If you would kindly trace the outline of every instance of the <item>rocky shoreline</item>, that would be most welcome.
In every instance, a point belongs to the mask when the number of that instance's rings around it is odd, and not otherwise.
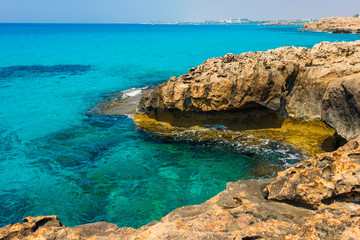
[[[336,151],[329,153],[320,154],[310,159],[305,160],[282,172],[274,179],[266,179],[242,181],[227,184],[226,189],[203,204],[178,208],[159,221],[154,221],[138,229],[126,228],[119,228],[113,224],[102,222],[82,225],[72,228],[63,226],[56,216],[32,217],[24,218],[24,222],[6,226],[0,230],[0,240],[17,239],[66,239],[70,240],[81,239],[99,240],[104,239],[121,239],[125,240],[136,239],[230,239],[353,239],[360,239],[360,191],[359,187],[360,177],[360,136]]]
[[[313,22],[306,24],[305,24],[303,28],[300,28],[300,30],[311,31],[321,31],[335,33],[353,33],[360,34],[360,18],[356,17],[329,17],[327,18],[323,18]]]
[[[312,49],[289,47],[284,47],[264,52],[251,52],[238,55],[228,54],[223,57],[210,59],[180,77],[175,77],[151,90],[144,91],[138,104],[136,113],[129,105],[135,106],[138,101],[134,99],[125,99],[120,96],[102,103],[90,110],[88,114],[131,114],[139,128],[149,131],[158,132],[162,136],[174,137],[180,131],[192,133],[187,137],[199,137],[205,128],[201,125],[213,119],[230,128],[235,128],[230,131],[213,129],[206,131],[204,137],[211,136],[215,137],[224,136],[235,141],[243,141],[244,134],[234,138],[234,133],[250,133],[254,136],[273,137],[293,135],[292,139],[299,140],[302,135],[313,145],[323,145],[329,138],[338,144],[339,138],[348,141],[345,145],[332,152],[322,153],[298,163],[286,170],[278,173],[276,179],[266,179],[242,181],[227,184],[226,189],[203,204],[178,208],[158,221],[154,221],[138,229],[124,227],[120,228],[113,224],[101,222],[82,225],[72,228],[63,226],[57,216],[27,217],[24,222],[6,226],[0,229],[0,240],[17,239],[197,239],[360,239],[360,51],[360,41],[352,42],[333,43],[325,42],[315,45]],[[324,133],[320,140],[312,142],[313,138]],[[287,141],[285,137],[277,140]],[[313,131],[312,135],[304,134]]]
[[[209,59],[202,64],[190,70],[188,74],[170,78],[170,80],[143,94],[138,106],[139,111],[158,121],[168,122],[175,126],[180,126],[176,119],[182,118],[180,122],[186,122],[186,118],[195,125],[216,118],[222,118],[226,113],[239,114],[240,118],[231,120],[228,126],[232,124],[243,129],[257,129],[273,127],[278,127],[288,117],[298,120],[313,121],[319,120],[334,128],[342,138],[349,140],[360,134],[360,41],[354,42],[324,42],[317,44],[311,49],[303,47],[284,47],[264,52],[250,52],[239,55],[228,54],[223,57]],[[256,119],[252,118],[256,113]]]
[[[293,26],[302,25],[305,23],[297,22],[281,21],[274,21],[272,22],[268,22],[260,24],[260,26]]]

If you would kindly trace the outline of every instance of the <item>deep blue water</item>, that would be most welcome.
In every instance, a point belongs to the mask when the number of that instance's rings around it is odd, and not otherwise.
[[[351,41],[360,39],[359,35],[349,35],[307,32],[300,32],[293,26],[262,27],[253,25],[212,26],[85,24],[0,24],[0,222],[0,226],[16,222],[29,215],[57,214],[64,224],[73,226],[88,222],[107,221],[123,226],[138,227],[163,216],[172,210],[183,205],[199,204],[224,189],[225,182],[257,177],[262,168],[296,161],[301,157],[292,150],[276,144],[269,144],[264,148],[245,148],[241,143],[231,144],[217,142],[197,143],[186,141],[173,141],[156,138],[142,131],[136,131],[133,122],[125,116],[112,117],[86,116],[86,111],[105,97],[107,93],[159,84],[172,76],[183,74],[190,68],[200,64],[208,58],[220,56],[230,52],[237,54],[248,51],[258,51],[289,45],[310,47],[321,41]]]

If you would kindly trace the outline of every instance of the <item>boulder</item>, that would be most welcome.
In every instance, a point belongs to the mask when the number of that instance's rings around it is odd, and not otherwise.
[[[299,30],[322,31],[336,33],[360,33],[360,18],[356,17],[330,17],[326,18],[323,18],[316,21],[305,24],[303,28]]]
[[[268,195],[268,199],[276,200],[297,202],[317,209],[321,203],[334,200],[349,201],[359,202],[360,186],[360,136],[333,152],[320,154],[314,157],[295,164],[287,170],[279,173],[274,182],[267,186],[263,191]]]
[[[335,128],[340,136],[348,140],[360,135],[359,128],[360,123],[359,112],[360,70],[360,41],[336,43],[325,42],[315,45],[312,49],[291,47],[284,47],[264,52],[250,52],[239,55],[228,54],[223,57],[206,60],[203,64],[191,69],[188,74],[182,75],[178,78],[174,77],[150,91],[143,94],[138,105],[138,112],[145,113],[156,120],[169,122],[173,125],[178,124],[172,119],[187,118],[195,120],[202,118],[211,122],[227,113],[240,116],[237,121],[231,119],[231,123],[236,122],[237,128],[249,129],[249,119],[256,114],[256,119],[261,123],[252,128],[266,128],[273,123],[272,127],[278,125],[279,120],[289,117],[300,120],[320,120]],[[226,125],[227,117],[223,119],[221,124]]]

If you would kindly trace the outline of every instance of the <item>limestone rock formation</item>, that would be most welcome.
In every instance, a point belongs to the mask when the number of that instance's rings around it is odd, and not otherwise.
[[[23,223],[17,223],[12,225],[8,225],[0,229],[0,240],[31,240],[35,239],[44,240],[84,240],[88,239],[95,240],[102,240],[106,239],[113,240],[120,240],[131,232],[135,230],[131,228],[119,228],[114,224],[104,222],[92,223],[78,226],[72,229],[69,227],[65,227],[60,221],[57,216],[40,216],[38,217],[28,217],[23,219]]]
[[[75,239],[79,239],[77,235],[68,227],[64,227],[56,216],[40,216],[38,217],[28,217],[23,219],[23,223],[17,223],[13,225],[8,225],[0,229],[0,239],[3,240],[32,239],[68,239],[70,240]]]
[[[18,239],[77,240],[127,240],[184,239],[194,240],[203,239],[222,239],[226,240],[241,239],[330,239],[360,239],[360,205],[358,205],[360,188],[360,136],[332,153],[325,153],[301,162],[280,173],[276,179],[267,179],[240,181],[227,184],[226,189],[206,202],[199,205],[180,207],[158,221],[154,221],[138,229],[126,227],[120,228],[113,224],[103,222],[86,224],[71,228],[63,226],[56,216],[30,217],[24,218],[24,222],[6,226],[0,229],[0,240]],[[310,209],[298,204],[294,206],[294,202],[313,206],[318,209]]]
[[[301,226],[300,230],[296,235],[290,234],[285,237],[286,240],[315,239],[317,240],[328,239],[332,239],[351,240],[360,239],[360,207],[358,204],[348,203],[341,203],[337,202],[332,204],[328,206],[323,204],[315,214]]]
[[[354,17],[329,17],[327,18],[323,18],[317,21],[312,22],[304,25],[306,26],[300,29],[302,30],[323,31],[335,33],[360,33],[360,18]]]
[[[225,113],[239,113],[242,117],[237,123],[238,128],[256,113],[256,119],[267,123],[273,120],[275,116],[280,118],[288,116],[298,119],[307,120],[321,120],[335,128],[340,135],[348,140],[360,134],[360,111],[359,107],[360,91],[360,41],[336,43],[325,42],[315,45],[312,49],[291,47],[284,47],[264,52],[250,52],[239,55],[228,54],[223,57],[206,60],[203,64],[191,69],[188,74],[184,74],[177,78],[173,77],[153,90],[143,94],[138,105],[138,111],[143,112],[158,120],[165,121],[185,116],[190,113],[198,113],[202,116],[209,115],[209,119],[214,119],[217,114],[221,116]]]
[[[266,200],[262,189],[274,179],[240,181],[227,184],[226,190],[220,193],[203,204],[178,208],[159,221],[154,221],[138,229],[125,227],[119,228],[113,224],[103,222],[81,225],[74,228],[64,227],[55,216],[49,216],[33,218],[28,217],[30,223],[17,224],[6,226],[0,230],[0,240],[17,239],[40,239],[53,240],[57,239],[80,240],[143,240],[182,239],[180,240],[217,239],[231,240],[236,239],[288,239],[329,239],[359,239],[360,233],[360,205],[352,203],[334,203],[330,205],[322,204],[318,210],[313,210],[276,201]]]
[[[333,152],[320,154],[314,157],[295,164],[285,171],[278,173],[277,179],[263,190],[268,194],[268,199],[294,201],[317,208],[324,201],[335,199],[346,201],[352,201],[359,202],[360,198],[360,136]]]

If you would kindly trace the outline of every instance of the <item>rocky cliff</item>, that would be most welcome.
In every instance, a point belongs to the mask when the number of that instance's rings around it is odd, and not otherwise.
[[[339,135],[348,140],[360,135],[360,41],[354,42],[323,42],[310,49],[302,47],[284,47],[264,52],[250,52],[239,55],[228,54],[223,57],[206,60],[203,64],[191,69],[188,73],[177,78],[173,77],[153,90],[144,94],[140,100],[138,110],[157,120],[166,121],[177,124],[174,120],[188,115],[190,119],[224,119],[224,113],[238,113],[239,119],[233,121],[239,129],[243,125],[244,129],[274,127],[278,124],[278,120],[287,117],[304,120],[321,120],[335,129]],[[267,126],[260,126],[266,122]],[[257,116],[250,120],[251,116]],[[186,122],[183,118],[181,122]]]
[[[159,221],[154,221],[138,229],[126,228],[119,228],[113,224],[102,222],[83,225],[71,228],[63,226],[56,216],[30,217],[24,218],[24,222],[6,226],[0,229],[0,240],[17,239],[66,239],[70,240],[90,239],[94,240],[111,239],[133,240],[170,239],[230,239],[318,239],[360,239],[360,207],[359,203],[360,169],[360,136],[336,151],[329,153],[324,153],[310,159],[305,160],[282,172],[274,179],[251,180],[228,183],[225,190],[203,204],[178,208]],[[314,208],[307,208],[303,206],[310,206]]]
[[[304,25],[305,26],[299,30],[321,31],[329,32],[334,33],[360,33],[360,18],[354,17],[330,17],[326,18],[323,18],[317,21],[312,22]]]

